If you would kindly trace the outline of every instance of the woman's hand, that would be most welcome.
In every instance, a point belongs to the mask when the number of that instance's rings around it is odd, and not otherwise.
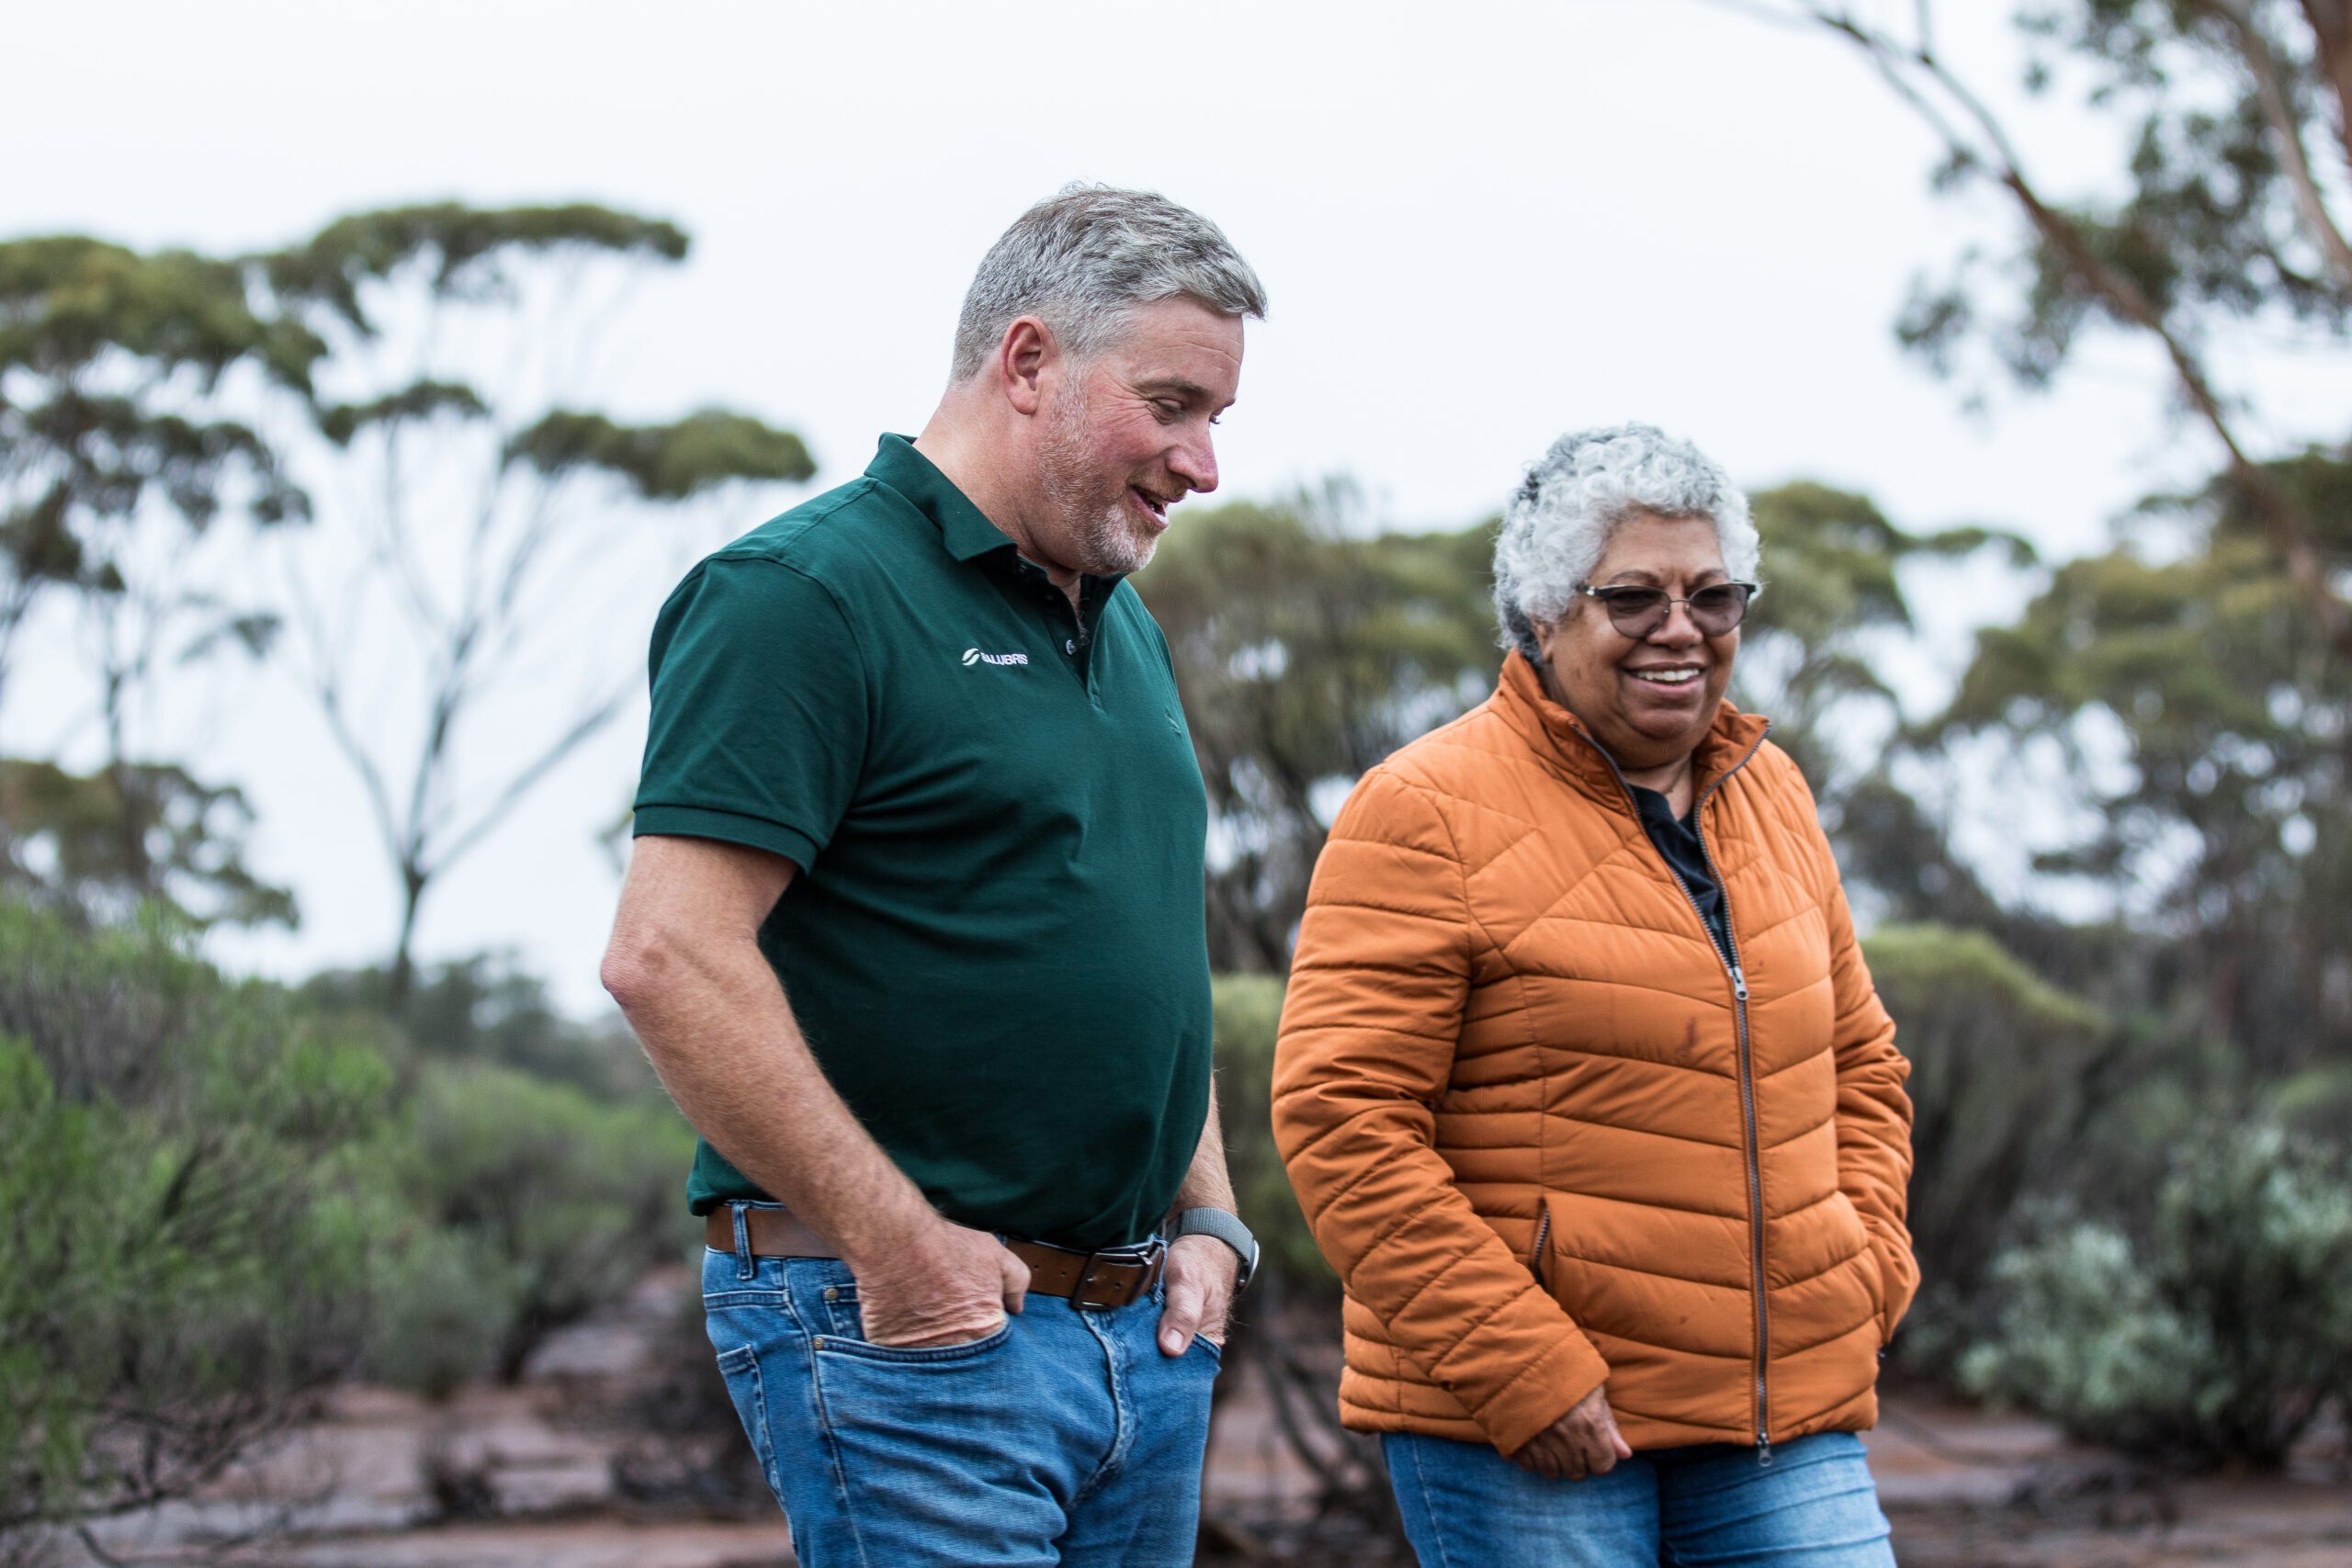
[[[1568,1413],[1531,1439],[1510,1457],[1521,1467],[1550,1479],[1579,1480],[1609,1472],[1619,1461],[1631,1458],[1633,1452],[1621,1435],[1606,1401],[1604,1386],[1596,1388]]]

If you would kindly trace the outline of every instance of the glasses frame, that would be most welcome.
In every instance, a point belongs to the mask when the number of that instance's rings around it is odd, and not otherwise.
[[[1707,637],[1725,636],[1737,629],[1763,587],[1762,583],[1735,580],[1703,586],[1696,592],[1702,594],[1722,587],[1747,591],[1739,599],[1737,612],[1729,624],[1715,631],[1701,621],[1691,598],[1667,595],[1654,617],[1633,628],[1621,621],[1614,601],[1622,595],[1635,593],[1665,593],[1664,590],[1647,584],[1631,583],[1602,584],[1578,583],[1575,592],[1600,602],[1615,631],[1634,639],[1653,635],[1670,621],[1674,606],[1681,604],[1695,628]]]

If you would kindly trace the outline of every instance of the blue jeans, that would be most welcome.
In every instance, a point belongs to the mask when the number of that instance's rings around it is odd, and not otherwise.
[[[1091,1311],[1035,1293],[1000,1332],[974,1343],[934,1348],[886,1348],[865,1341],[853,1274],[838,1260],[750,1258],[706,1249],[704,1283],[707,1331],[737,1411],[786,1517],[802,1568],[937,1568],[1045,1564],[1189,1568],[1195,1557],[1200,1482],[1218,1350],[1202,1338],[1174,1359],[1158,1350],[1159,1291],[1123,1308]]]
[[[1640,1452],[1606,1474],[1579,1481],[1548,1480],[1521,1469],[1489,1446],[1418,1435],[1387,1435],[1382,1446],[1408,1538],[1423,1568],[1650,1568],[1654,1565],[1785,1565],[1793,1568],[1892,1568],[1894,1558],[1862,1445],[1852,1433],[1830,1433],[1776,1444],[1769,1465],[1748,1446],[1710,1445]]]

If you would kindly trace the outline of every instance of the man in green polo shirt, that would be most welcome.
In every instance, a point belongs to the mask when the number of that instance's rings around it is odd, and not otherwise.
[[[1210,428],[1236,396],[1246,318],[1264,314],[1262,288],[1214,224],[1155,195],[1075,186],[1024,213],[989,253],[964,303],[949,389],[917,438],[886,435],[864,476],[768,523],[697,565],[663,606],[652,637],[652,716],[635,820],[638,843],[604,974],[678,1104],[702,1134],[688,1194],[707,1226],[705,1297],[718,1362],[808,1564],[1190,1563],[1211,1382],[1227,1304],[1256,1247],[1235,1216],[1210,1092],[1210,1008],[1203,906],[1204,797],[1162,635],[1124,578],[1148,561],[1174,502],[1217,483]]]

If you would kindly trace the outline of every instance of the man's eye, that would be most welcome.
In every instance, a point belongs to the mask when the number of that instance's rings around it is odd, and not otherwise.
[[[1170,423],[1181,418],[1184,411],[1182,404],[1168,400],[1155,400],[1154,406],[1156,412],[1162,423]]]

